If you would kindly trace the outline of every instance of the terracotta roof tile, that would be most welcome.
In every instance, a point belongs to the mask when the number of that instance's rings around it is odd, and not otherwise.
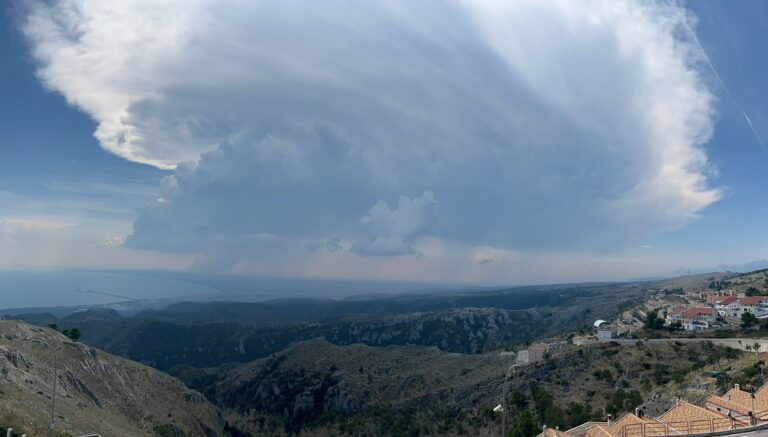
[[[538,435],[537,437],[577,437],[573,435],[566,432],[555,429],[549,428],[547,428],[547,429]]]
[[[733,422],[721,413],[713,411],[682,401],[679,401],[675,406],[659,417],[659,421],[669,425],[670,428],[685,434],[705,432],[720,431],[731,429]]]
[[[718,305],[722,305],[725,306],[737,301],[738,298],[734,296],[726,296],[720,298],[716,301]]]
[[[717,405],[736,412],[742,415],[747,415],[749,411],[752,411],[752,399],[750,394],[741,390],[731,389],[723,396],[711,396],[707,398],[707,402]],[[763,420],[768,419],[768,400],[756,397],[754,405],[755,413],[758,419]]]
[[[664,425],[653,419],[637,417],[635,414],[629,413],[611,425],[608,431],[614,436],[631,437],[646,436],[665,435],[665,430]]]
[[[757,397],[762,398],[768,399],[768,384],[766,384],[761,387],[761,388],[757,390],[756,395]]]
[[[750,297],[745,297],[740,299],[740,302],[744,305],[756,305],[762,302],[768,302],[768,296],[752,296]]]
[[[708,315],[714,315],[716,311],[714,308],[704,307],[699,307],[697,308],[693,308],[685,312],[683,316],[685,318],[692,318],[697,316],[701,314]]]
[[[670,309],[667,314],[671,316],[674,315],[681,314],[681,315],[685,313],[687,310],[687,308],[685,307],[674,307]]]
[[[592,426],[587,429],[585,433],[585,437],[615,437],[609,430],[607,426],[598,424]]]

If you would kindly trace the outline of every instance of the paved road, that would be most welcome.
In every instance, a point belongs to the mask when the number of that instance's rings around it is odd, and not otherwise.
[[[768,429],[762,429],[764,430],[760,430],[743,433],[739,434],[734,434],[737,436],[742,437],[748,437],[746,436],[753,437],[764,437],[768,436]]]
[[[662,338],[660,339],[653,339],[641,340],[645,343],[653,344],[674,342],[685,343],[696,343],[709,341],[716,345],[725,346],[746,351],[748,345],[751,349],[756,344],[760,345],[758,349],[761,352],[768,352],[768,339],[762,338]],[[633,345],[640,341],[639,339],[613,339],[611,340],[598,340],[598,342],[604,343],[614,341],[620,344]]]

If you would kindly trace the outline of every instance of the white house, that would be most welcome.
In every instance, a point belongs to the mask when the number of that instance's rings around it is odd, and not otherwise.
[[[721,297],[715,301],[715,307],[720,315],[724,317],[728,317],[733,318],[740,317],[741,309],[741,305],[738,298],[734,296],[725,296]]]
[[[686,311],[683,315],[682,326],[687,331],[691,331],[704,330],[710,328],[712,324],[716,321],[717,312],[715,308],[707,307],[698,307],[696,308],[692,308]]]
[[[715,304],[719,314],[725,317],[738,319],[745,313],[751,313],[758,317],[768,316],[768,296],[736,297],[731,296],[722,298]]]
[[[754,296],[750,297],[744,297],[739,300],[742,308],[742,312],[748,312],[753,314],[758,317],[768,315],[768,296]]]
[[[675,307],[667,310],[665,318],[665,323],[667,326],[671,325],[676,322],[683,323],[683,317],[687,310],[687,307]]]

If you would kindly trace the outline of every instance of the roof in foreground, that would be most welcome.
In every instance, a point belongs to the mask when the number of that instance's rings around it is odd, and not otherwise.
[[[557,430],[558,429],[547,428],[541,433],[536,437],[576,437],[576,436],[563,431]]]
[[[732,425],[731,420],[721,413],[715,412],[684,401],[679,401],[675,406],[659,417],[659,420],[669,424],[678,431],[685,431],[685,429],[678,429],[682,427],[675,424],[697,422],[704,422],[711,423],[714,431],[722,431],[730,429]],[[686,428],[690,425],[685,425]]]

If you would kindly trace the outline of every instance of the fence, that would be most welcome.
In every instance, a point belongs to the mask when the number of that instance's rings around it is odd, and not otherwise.
[[[719,418],[717,419],[684,421],[654,422],[639,423],[624,425],[618,433],[618,437],[638,437],[655,436],[684,435],[710,433],[732,429],[738,427],[740,421],[736,419]]]

